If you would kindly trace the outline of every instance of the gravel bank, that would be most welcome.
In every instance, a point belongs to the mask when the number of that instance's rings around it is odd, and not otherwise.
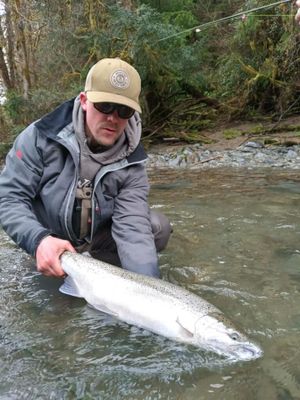
[[[249,141],[238,148],[234,150],[221,150],[223,151],[210,150],[198,144],[180,147],[181,148],[169,150],[165,148],[161,153],[157,151],[153,153],[149,152],[148,169],[160,168],[180,168],[199,169],[225,167],[233,167],[256,168],[262,167],[294,169],[300,169],[300,145],[288,147],[274,146],[265,146],[258,142]]]

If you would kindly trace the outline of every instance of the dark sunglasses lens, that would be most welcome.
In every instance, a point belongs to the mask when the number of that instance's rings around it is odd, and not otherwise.
[[[124,119],[128,119],[132,117],[135,111],[131,108],[126,106],[119,105],[117,108],[119,117]]]
[[[106,114],[110,114],[117,110],[118,116],[123,119],[128,119],[132,117],[135,111],[131,108],[127,106],[121,105],[114,103],[105,102],[101,102],[99,103],[93,103],[95,108],[100,112]]]
[[[105,114],[109,114],[113,112],[114,112],[116,105],[114,103],[102,102],[100,103],[94,103],[94,107],[100,112],[104,113]]]

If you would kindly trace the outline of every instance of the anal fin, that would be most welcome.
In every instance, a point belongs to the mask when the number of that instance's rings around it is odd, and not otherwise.
[[[89,306],[97,310],[102,312],[113,316],[117,318],[119,318],[119,314],[103,304],[90,304],[89,302]]]

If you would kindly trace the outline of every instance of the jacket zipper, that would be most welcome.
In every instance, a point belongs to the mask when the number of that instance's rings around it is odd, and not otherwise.
[[[96,204],[94,192],[95,193],[96,188],[100,182],[107,173],[117,171],[128,167],[133,165],[140,164],[145,162],[145,159],[142,160],[129,163],[124,161],[123,165],[120,165],[120,161],[114,164],[109,165],[110,168],[107,168],[104,172],[100,172],[99,177],[97,173],[92,193],[91,201],[92,203],[91,222],[91,226],[90,241],[93,238],[95,214],[95,202]],[[100,213],[101,211],[101,206],[99,203],[98,207],[100,208]]]

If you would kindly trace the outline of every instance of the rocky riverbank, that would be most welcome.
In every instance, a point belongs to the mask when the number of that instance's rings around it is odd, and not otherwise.
[[[252,141],[248,141],[234,149],[230,149],[214,150],[198,144],[170,148],[166,147],[149,152],[148,169],[161,168],[180,168],[199,169],[225,167],[234,167],[255,168],[262,167],[294,169],[300,169],[300,145],[287,146],[266,146],[260,142]]]

